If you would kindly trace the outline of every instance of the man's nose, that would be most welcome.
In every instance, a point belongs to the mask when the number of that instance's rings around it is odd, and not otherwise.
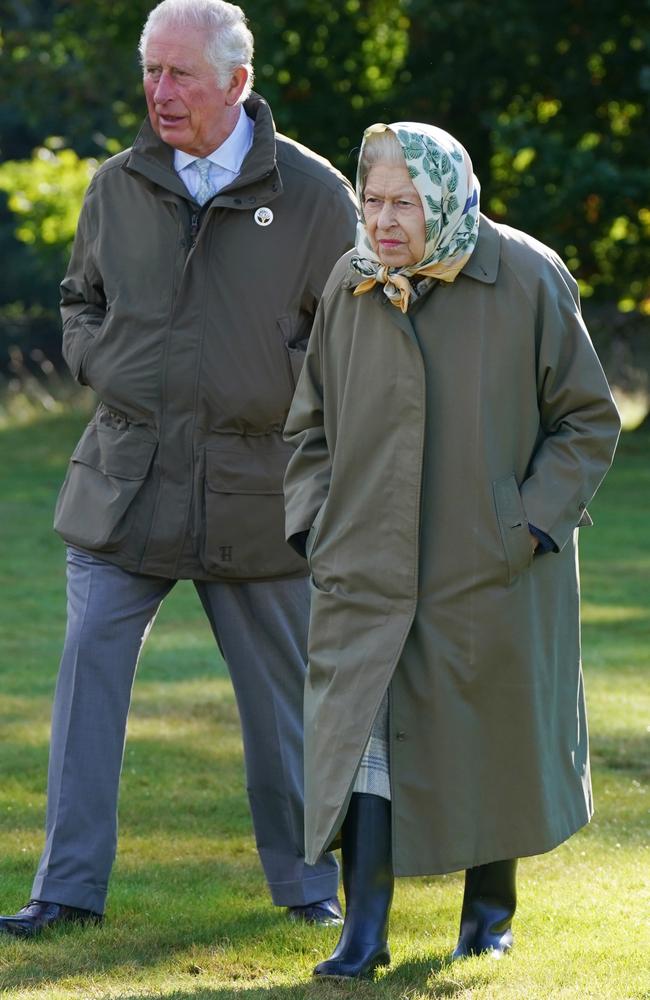
[[[154,93],[154,101],[158,104],[164,103],[173,97],[173,81],[170,74],[165,71],[163,71],[160,76]]]

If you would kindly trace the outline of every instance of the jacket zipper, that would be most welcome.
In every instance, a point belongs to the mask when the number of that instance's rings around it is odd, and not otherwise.
[[[193,212],[191,216],[190,239],[191,241],[190,246],[190,250],[194,249],[196,245],[197,237],[199,229],[199,224],[200,212]]]

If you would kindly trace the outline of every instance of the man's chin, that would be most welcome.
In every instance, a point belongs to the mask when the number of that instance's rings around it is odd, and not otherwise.
[[[183,120],[179,119],[177,122],[171,121],[165,122],[157,121],[153,126],[155,132],[164,142],[172,146],[180,148],[184,139],[188,142],[185,125]]]

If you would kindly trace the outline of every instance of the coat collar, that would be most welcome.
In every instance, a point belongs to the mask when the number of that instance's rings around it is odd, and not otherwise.
[[[481,213],[477,244],[469,260],[460,273],[459,277],[464,276],[489,284],[494,284],[498,274],[500,255],[500,246],[501,238],[498,226]],[[350,267],[343,286],[352,290],[366,278],[358,272]],[[382,289],[378,286],[373,293],[381,294],[384,298]]]
[[[497,225],[481,213],[479,224],[479,230],[477,244],[467,263],[461,272],[461,276],[469,277],[487,284],[494,284],[498,274],[500,255],[500,247],[501,237]]]
[[[501,237],[498,226],[481,213],[477,244],[469,260],[456,280],[466,277],[474,279],[486,284],[494,284],[498,275]],[[369,294],[377,304],[386,309],[386,314],[391,321],[417,343],[410,312],[404,314],[392,304],[384,294],[382,287],[378,285]],[[350,268],[342,286],[352,291],[364,279],[362,275]],[[427,298],[425,297],[414,301],[415,309]]]
[[[232,184],[217,194],[210,204],[238,209],[247,209],[267,203],[282,193],[282,184],[276,161],[275,127],[269,105],[254,91],[244,105],[245,111],[254,122],[253,144],[243,162],[241,172]],[[179,196],[189,201],[190,197],[185,186],[174,169],[174,150],[154,133],[148,117],[143,123],[123,168],[129,172],[142,175],[175,197]]]

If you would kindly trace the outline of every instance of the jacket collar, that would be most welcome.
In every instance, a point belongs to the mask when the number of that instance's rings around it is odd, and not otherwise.
[[[240,174],[229,186],[218,193],[210,204],[238,209],[247,209],[267,203],[282,193],[282,184],[276,160],[275,127],[270,109],[265,100],[253,92],[244,105],[245,111],[254,122],[253,144],[243,162]],[[169,194],[190,200],[189,194],[174,168],[174,150],[155,134],[147,116],[124,164],[124,169],[131,173],[140,174],[160,187]]]

